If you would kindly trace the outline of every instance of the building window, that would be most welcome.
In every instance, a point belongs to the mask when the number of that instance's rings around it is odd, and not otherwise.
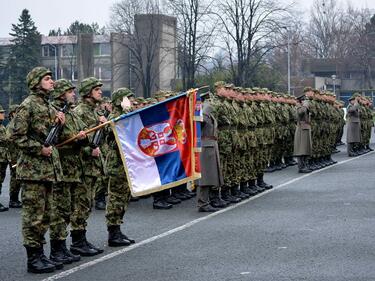
[[[61,50],[61,57],[71,57],[76,55],[76,49],[75,45],[71,44],[67,45],[62,45]]]
[[[76,68],[74,67],[68,67],[70,66],[61,68],[61,78],[67,79],[69,80],[76,81],[78,78],[78,72]]]
[[[103,66],[98,66],[94,67],[94,76],[101,80],[111,80],[112,78],[112,72],[110,68],[111,67]]]
[[[94,44],[94,56],[109,56],[111,54],[111,50],[110,45],[109,43],[98,43]]]
[[[99,79],[106,80],[111,80],[112,78],[112,72],[110,68],[108,67],[101,67],[101,78]]]
[[[49,45],[43,45],[42,48],[42,57],[54,57],[55,55],[55,48],[53,46]]]

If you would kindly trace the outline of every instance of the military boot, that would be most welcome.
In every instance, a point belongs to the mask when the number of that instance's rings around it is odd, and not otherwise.
[[[236,197],[243,199],[246,199],[250,197],[250,195],[246,194],[241,191],[240,190],[238,186],[239,185],[233,185],[231,188],[231,194]]]
[[[120,233],[122,237],[122,238],[127,240],[132,244],[136,243],[135,242],[135,240],[133,239],[128,237],[128,236],[121,232],[121,231],[120,229]]]
[[[49,264],[53,265],[57,271],[58,270],[63,269],[63,267],[64,267],[62,262],[53,261],[47,258],[44,253],[43,248],[44,247],[39,247],[38,249],[40,256],[41,260],[46,263]]]
[[[256,180],[254,179],[248,181],[248,188],[252,191],[252,195],[255,195],[264,191],[265,189],[260,187],[256,185]]]
[[[9,208],[4,206],[0,203],[0,212],[4,212],[9,210]]]
[[[25,246],[27,253],[27,271],[31,273],[50,273],[55,271],[55,266],[49,263],[45,262],[41,259],[41,256],[39,248]]]
[[[321,166],[319,164],[318,159],[312,158],[308,160],[308,168],[313,171],[313,170],[317,170],[321,168]]]
[[[169,196],[164,200],[167,202],[167,203],[175,205],[176,204],[178,204],[182,202],[183,201],[179,199],[174,196],[174,194],[173,194]]]
[[[11,193],[10,195],[9,208],[20,208],[22,207],[22,203],[18,200],[18,193]]]
[[[75,255],[68,250],[66,244],[66,240],[60,240],[61,245],[60,243],[61,248],[65,255],[71,258],[73,262],[77,262],[80,261],[81,257],[80,255]]]
[[[71,252],[76,255],[85,256],[93,256],[99,254],[100,252],[89,245],[86,239],[85,232],[85,230],[73,230],[71,231],[72,243],[70,249]]]
[[[221,198],[220,197],[220,193],[218,189],[213,190],[211,189],[209,193],[210,205],[216,208],[224,208],[228,206],[229,204],[230,203],[226,201]]]
[[[257,178],[257,182],[256,185],[262,188],[268,189],[272,189],[273,187],[272,185],[268,184],[263,180],[263,175],[265,174],[260,173],[262,174],[258,174]]]
[[[292,158],[294,157],[285,157],[284,160],[286,165],[289,166],[293,166],[297,164],[297,162]]]
[[[269,165],[266,167],[264,171],[268,173],[274,172],[276,170],[275,168],[275,164],[272,160]]]
[[[221,193],[222,199],[231,203],[237,203],[241,201],[242,199],[238,197],[232,196],[230,193],[230,188],[227,186],[223,186],[221,190]]]
[[[60,240],[51,240],[50,243],[51,245],[50,260],[54,262],[59,262],[65,264],[70,264],[74,261],[73,260],[71,257],[67,256],[63,250],[61,245],[62,241]]]
[[[249,182],[253,181],[251,180],[250,180],[246,182],[242,182],[240,185],[240,190],[244,193],[249,194],[247,195],[253,196],[257,194],[258,192],[251,187]]]
[[[173,205],[167,202],[166,201],[165,199],[161,198],[159,199],[155,199],[153,203],[153,209],[170,209],[174,206]]]
[[[121,234],[120,226],[118,225],[111,225],[113,226],[108,226],[108,246],[113,247],[128,246],[132,243],[129,240],[125,239],[124,238]]]

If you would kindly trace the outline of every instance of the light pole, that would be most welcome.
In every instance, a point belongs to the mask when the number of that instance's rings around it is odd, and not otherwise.
[[[290,94],[291,90],[290,72],[290,37],[289,32],[287,26],[283,26],[282,28],[284,28],[286,30],[287,34],[287,54],[288,54],[287,58],[288,72],[288,78],[287,76],[288,82],[288,94]]]
[[[335,91],[335,83],[336,75],[332,75],[331,77],[333,81],[333,91],[336,96]]]
[[[54,57],[55,71],[55,75],[54,79],[56,80],[58,79],[57,74],[58,73],[57,70],[57,47],[55,45],[48,43],[46,44],[53,47],[55,52]]]

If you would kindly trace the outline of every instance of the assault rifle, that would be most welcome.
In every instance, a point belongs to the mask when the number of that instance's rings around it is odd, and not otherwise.
[[[56,144],[57,138],[60,134],[63,127],[63,126],[58,120],[50,129],[50,130],[46,139],[44,142],[44,146],[47,147]],[[65,101],[63,108],[62,107],[59,111],[65,114],[68,111],[69,107],[68,103],[66,102]]]
[[[94,149],[98,147],[101,143],[102,139],[104,135],[104,128],[97,130],[94,135],[90,143],[90,146]],[[107,119],[110,113],[108,110],[105,110],[105,112],[103,116]]]

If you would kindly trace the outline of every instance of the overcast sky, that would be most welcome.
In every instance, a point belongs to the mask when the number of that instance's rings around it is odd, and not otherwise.
[[[76,20],[90,24],[96,21],[101,27],[106,25],[109,21],[109,10],[110,6],[119,0],[53,0],[49,1],[43,0],[11,0],[13,1],[0,0],[0,9],[1,13],[0,20],[0,37],[9,37],[9,32],[11,32],[11,23],[17,23],[23,9],[26,8],[30,11],[31,16],[40,32],[45,35],[48,35],[49,30],[60,27],[64,32],[70,24]],[[361,8],[368,8],[375,9],[375,0],[352,0],[351,2],[354,7]],[[300,10],[308,11],[313,0],[295,0]],[[341,3],[348,3],[345,0]]]

